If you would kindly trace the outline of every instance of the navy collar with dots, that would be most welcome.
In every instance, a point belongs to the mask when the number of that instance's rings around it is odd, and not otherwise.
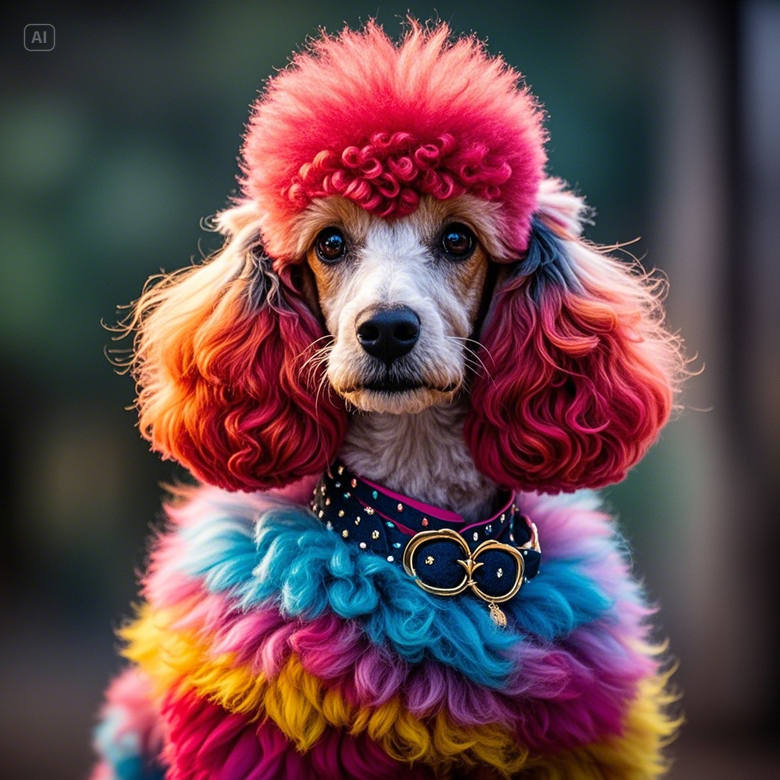
[[[514,495],[509,495],[499,511],[488,519],[469,523],[454,512],[437,508],[399,494],[352,473],[338,461],[324,474],[315,488],[311,507],[315,514],[328,528],[359,548],[404,568],[422,588],[437,595],[450,596],[469,590],[487,602],[496,623],[505,624],[505,618],[496,604],[513,598],[524,584],[533,578],[539,570],[541,552],[536,526],[519,511]]]

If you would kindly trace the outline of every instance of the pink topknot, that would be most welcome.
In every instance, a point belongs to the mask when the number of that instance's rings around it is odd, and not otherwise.
[[[255,104],[243,147],[242,189],[258,205],[265,249],[273,258],[294,259],[296,238],[292,219],[316,197],[340,195],[381,216],[403,216],[417,209],[421,193],[444,199],[468,193],[500,205],[504,243],[519,255],[527,248],[531,220],[546,159],[541,111],[519,77],[500,57],[489,57],[482,43],[472,36],[451,42],[449,28],[443,23],[427,30],[413,20],[398,45],[374,21],[358,32],[345,29],[336,37],[323,36],[312,42],[307,52],[297,54],[288,68],[270,80],[264,95]]]

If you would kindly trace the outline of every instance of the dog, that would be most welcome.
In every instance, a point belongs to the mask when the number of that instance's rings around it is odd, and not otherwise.
[[[269,83],[252,111],[241,154],[241,196],[215,220],[225,244],[211,259],[157,280],[143,292],[126,327],[135,334],[132,370],[137,381],[140,430],[157,452],[186,466],[202,485],[174,489],[142,579],[142,605],[121,631],[127,667],[109,687],[96,736],[95,780],[256,780],[278,778],[393,778],[520,777],[538,780],[655,779],[668,769],[663,748],[678,730],[665,655],[650,639],[652,610],[630,572],[624,544],[593,490],[619,481],[644,454],[672,413],[685,369],[681,341],[664,324],[661,283],[581,237],[589,214],[582,198],[546,174],[544,114],[514,70],[472,36],[453,40],[447,26],[411,23],[397,43],[372,21],[362,29],[317,38]]]

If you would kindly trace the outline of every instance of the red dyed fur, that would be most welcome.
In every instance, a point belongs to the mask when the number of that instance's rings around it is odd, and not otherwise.
[[[555,492],[600,487],[620,481],[654,441],[671,411],[682,361],[677,339],[664,330],[658,284],[575,238],[562,242],[568,257],[562,258],[578,280],[581,292],[553,283],[545,284],[539,301],[531,293],[532,277],[512,277],[497,294],[486,332],[481,336],[486,371],[477,378],[472,391],[472,411],[464,429],[478,467],[500,484],[519,489]]]
[[[451,42],[449,27],[440,24],[427,30],[414,20],[398,45],[374,21],[358,32],[346,29],[336,36],[322,36],[293,58],[292,65],[275,76],[254,109],[243,148],[243,192],[258,205],[265,245],[272,256],[295,261],[295,215],[316,197],[338,194],[377,214],[403,216],[415,208],[422,193],[446,199],[466,192],[502,204],[501,217],[505,243],[518,253],[526,247],[537,191],[546,159],[541,112],[521,81],[520,74],[499,58],[489,56],[481,42],[470,36]]]
[[[141,430],[155,449],[185,465],[197,478],[226,489],[250,491],[282,486],[323,471],[338,453],[348,423],[343,402],[331,395],[322,359],[310,359],[328,342],[320,322],[290,280],[296,265],[305,262],[299,215],[313,199],[337,194],[389,219],[412,212],[422,196],[444,199],[467,193],[491,203],[498,221],[493,245],[504,247],[491,259],[509,270],[509,281],[497,291],[485,332],[479,335],[484,371],[474,378],[465,433],[478,467],[503,487],[556,492],[617,483],[655,440],[671,409],[682,362],[679,342],[664,329],[657,285],[577,238],[584,205],[557,181],[542,180],[545,155],[541,113],[514,71],[472,37],[451,42],[445,24],[427,31],[415,22],[397,46],[374,22],[362,31],[320,38],[271,81],[255,108],[243,148],[244,202],[219,217],[228,243],[209,263],[167,277],[143,295],[127,330],[138,329],[134,362]],[[535,275],[519,275],[536,219],[559,236],[558,257],[547,257],[546,271],[556,271],[533,291]]]
[[[141,322],[134,369],[140,390],[138,401],[141,430],[157,450],[185,465],[198,479],[226,489],[249,491],[287,485],[306,475],[321,472],[331,462],[343,438],[347,418],[342,404],[330,397],[327,387],[318,395],[317,389],[323,377],[318,366],[306,371],[303,364],[312,353],[312,345],[323,336],[323,329],[284,275],[268,283],[279,291],[252,293],[249,274],[240,272],[243,266],[269,262],[267,257],[257,262],[250,253],[242,264],[230,247],[208,265],[172,275],[145,293],[137,307],[136,322]],[[264,279],[262,269],[251,269],[256,278]]]
[[[191,694],[185,694],[180,698],[170,696],[163,707],[170,726],[165,759],[169,767],[166,776],[167,780],[326,780],[390,780],[402,777],[412,780],[433,780],[434,772],[425,766],[412,768],[391,758],[364,734],[354,738],[341,729],[328,728],[308,752],[301,754],[271,720],[252,721],[240,715],[227,713],[219,707]]]

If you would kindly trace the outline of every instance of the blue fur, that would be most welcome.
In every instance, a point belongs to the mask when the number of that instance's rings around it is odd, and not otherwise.
[[[112,769],[112,780],[164,780],[164,771],[158,766],[150,763],[142,754],[139,737],[135,732],[122,730],[122,725],[125,715],[121,709],[111,708],[96,729],[94,735],[95,748],[102,759]]]
[[[549,284],[576,292],[583,293],[582,286],[576,275],[574,267],[563,242],[538,218],[533,218],[529,245],[526,256],[515,268],[512,277],[531,277],[530,293],[534,300],[539,302],[547,285]]]
[[[510,627],[500,630],[492,621],[486,604],[470,593],[448,598],[426,594],[401,568],[344,541],[301,507],[282,503],[263,512],[259,518],[247,509],[226,501],[224,507],[214,503],[211,517],[178,531],[186,541],[184,557],[177,568],[188,575],[203,579],[208,591],[229,594],[247,608],[266,602],[276,603],[287,614],[308,620],[330,611],[343,618],[359,621],[373,644],[390,645],[397,654],[413,664],[428,656],[457,670],[481,685],[500,689],[514,665],[507,651],[530,634],[548,643],[565,636],[579,626],[599,619],[611,610],[612,603],[587,576],[587,560],[545,560],[538,576],[524,587],[517,597],[501,606],[510,618]]]

